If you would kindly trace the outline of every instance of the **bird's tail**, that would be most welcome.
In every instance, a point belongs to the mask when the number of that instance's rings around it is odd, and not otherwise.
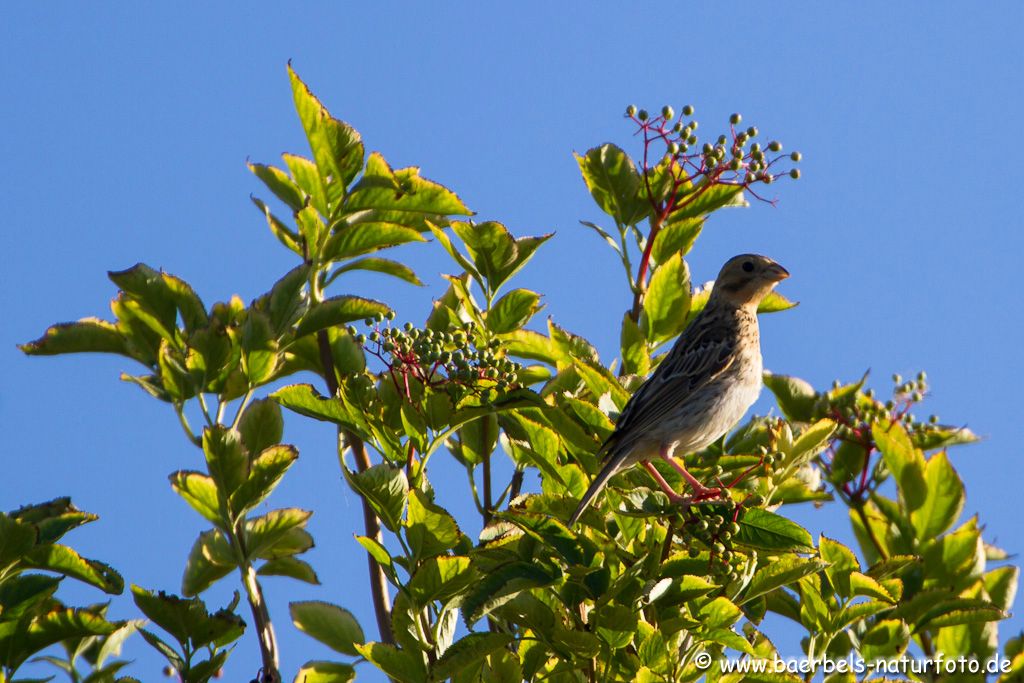
[[[583,495],[578,506],[569,521],[569,527],[574,526],[586,509],[614,475],[618,473],[621,468],[614,466],[613,462],[609,460],[608,464],[605,465]]]

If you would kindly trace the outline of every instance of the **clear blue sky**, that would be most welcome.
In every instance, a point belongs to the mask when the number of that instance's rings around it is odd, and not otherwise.
[[[632,142],[621,114],[625,105],[695,104],[705,133],[735,111],[804,156],[802,180],[774,186],[781,203],[716,215],[690,261],[696,279],[710,279],[727,256],[746,251],[769,253],[793,272],[782,290],[802,306],[763,321],[765,366],[821,385],[873,369],[876,386],[887,389],[890,373],[930,372],[932,412],[988,436],[983,444],[956,451],[953,459],[968,487],[966,514],[980,513],[988,537],[1016,554],[1024,548],[1020,519],[1022,338],[1020,194],[1017,181],[1024,66],[1018,40],[1024,9],[1021,3],[773,3],[770,10],[752,4],[678,3],[674,5],[523,3],[506,13],[490,3],[217,4],[8,4],[1,26],[0,173],[6,258],[2,270],[4,323],[0,330],[0,423],[5,439],[0,510],[65,494],[102,519],[68,537],[83,554],[110,562],[132,583],[176,592],[187,552],[203,524],[166,485],[169,471],[200,465],[169,409],[116,379],[125,363],[108,357],[25,358],[13,345],[36,337],[50,322],[107,314],[114,290],[104,273],[143,261],[187,278],[209,304],[237,293],[248,301],[292,265],[248,200],[251,192],[266,194],[244,166],[245,158],[274,163],[282,151],[307,152],[291,103],[285,68],[288,59],[335,114],[353,124],[394,165],[420,164],[426,176],[451,186],[481,218],[503,220],[516,234],[558,233],[521,276],[520,284],[544,292],[548,313],[613,357],[626,297],[613,255],[576,221],[602,219],[581,182],[572,153],[606,141]],[[310,526],[319,546],[308,555],[325,583],[318,588],[272,578],[267,585],[282,644],[286,676],[306,659],[331,657],[325,648],[296,633],[287,621],[287,599],[327,599],[353,609],[369,635],[376,631],[364,587],[365,556],[352,539],[360,518],[358,502],[339,479],[328,427],[289,418],[285,437],[302,449],[300,461],[270,502],[317,509]],[[404,252],[430,286],[419,290],[370,278],[349,281],[354,291],[373,291],[398,308],[400,317],[420,320],[440,288],[438,273],[452,270],[436,245],[419,245]],[[809,529],[850,538],[837,509],[799,513]],[[255,643],[248,635],[229,665],[228,680],[245,680],[257,669]],[[157,660],[139,639],[129,646],[137,677],[155,680]],[[228,601],[230,580],[209,593],[214,606]],[[133,615],[126,597],[112,607],[116,617]],[[71,590],[72,599],[99,600],[99,593]],[[1024,625],[1016,616],[1003,626],[1003,637]]]

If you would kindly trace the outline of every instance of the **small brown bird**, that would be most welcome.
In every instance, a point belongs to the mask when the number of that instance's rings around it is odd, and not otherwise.
[[[777,283],[790,276],[786,269],[765,256],[745,254],[731,258],[722,268],[705,307],[684,331],[656,370],[632,396],[620,415],[615,430],[601,446],[604,466],[583,496],[570,521],[572,526],[613,475],[638,462],[642,463],[673,503],[697,502],[718,497],[721,489],[705,487],[673,457],[673,452],[688,453],[703,449],[719,438],[738,422],[758,397],[762,383],[762,361],[756,312],[759,304]],[[674,491],[649,461],[660,456],[677,470],[693,491],[690,497],[681,496]]]

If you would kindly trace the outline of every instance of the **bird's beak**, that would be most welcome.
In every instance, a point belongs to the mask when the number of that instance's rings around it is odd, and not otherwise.
[[[768,278],[774,282],[779,282],[789,277],[790,273],[783,267],[776,263],[774,263],[766,269],[766,274]]]

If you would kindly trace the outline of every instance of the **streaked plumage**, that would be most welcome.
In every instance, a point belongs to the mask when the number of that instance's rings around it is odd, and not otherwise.
[[[603,444],[604,466],[584,495],[569,524],[574,524],[593,499],[616,473],[639,462],[643,464],[675,502],[683,498],[671,490],[650,463],[653,458],[662,457],[677,469],[693,490],[693,499],[716,497],[718,490],[706,488],[690,475],[672,456],[673,452],[688,453],[703,449],[719,438],[740,420],[760,394],[762,366],[756,310],[759,303],[789,272],[765,256],[745,254],[730,259],[722,268],[706,306],[685,330],[656,370],[630,399],[619,417],[615,430]]]

